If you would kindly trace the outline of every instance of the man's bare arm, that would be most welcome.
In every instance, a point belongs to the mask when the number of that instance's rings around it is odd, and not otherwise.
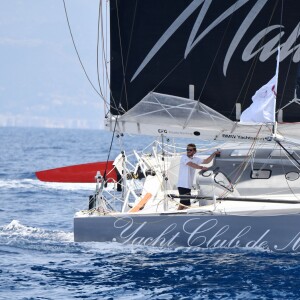
[[[188,162],[187,165],[193,168],[198,169],[207,170],[207,167],[201,166],[197,164],[192,162]]]
[[[214,157],[218,154],[220,154],[220,151],[215,151],[217,152],[212,153],[210,156],[203,160],[203,164],[207,164],[211,162]]]

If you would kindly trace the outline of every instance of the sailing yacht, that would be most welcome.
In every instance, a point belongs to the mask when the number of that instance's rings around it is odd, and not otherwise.
[[[90,197],[87,209],[76,213],[74,220],[74,241],[79,242],[92,241],[166,247],[175,247],[232,248],[237,247],[256,248],[274,251],[300,251],[300,145],[298,101],[299,64],[300,58],[297,40],[299,33],[299,5],[296,1],[244,0],[221,1],[207,0],[173,1],[169,0],[137,1],[132,0],[126,1],[110,1],[110,58],[108,62],[110,76],[107,80],[109,86],[110,108],[105,121],[105,128],[113,132],[113,137],[121,139],[125,134],[150,135],[154,137],[153,143],[141,151],[120,149],[120,153],[109,166],[95,172],[96,192]],[[194,180],[190,206],[183,210],[178,210],[180,198],[177,189],[180,156],[189,142],[197,144],[199,155],[205,157],[219,148],[221,154],[213,160],[205,172],[196,172]]]

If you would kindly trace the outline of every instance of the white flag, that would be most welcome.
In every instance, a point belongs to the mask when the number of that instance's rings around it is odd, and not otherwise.
[[[275,116],[276,94],[277,82],[278,74],[276,74],[270,81],[259,89],[252,98],[253,103],[242,113],[240,118],[240,122],[249,123],[264,123],[275,122]]]

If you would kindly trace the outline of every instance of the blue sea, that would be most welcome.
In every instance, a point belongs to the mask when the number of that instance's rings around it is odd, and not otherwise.
[[[89,195],[94,191],[94,184],[76,184],[46,183],[38,181],[35,176],[35,171],[69,165],[106,160],[111,141],[112,134],[104,131],[88,130],[46,129],[28,128],[0,128],[0,280],[0,300],[31,299],[300,299],[300,254],[276,253],[254,250],[232,249],[192,249],[184,248],[170,249],[141,246],[128,246],[115,243],[73,243],[73,217],[76,211],[87,208]],[[129,150],[132,145],[140,149],[152,139],[128,136],[114,141],[110,160],[120,152],[120,143]]]

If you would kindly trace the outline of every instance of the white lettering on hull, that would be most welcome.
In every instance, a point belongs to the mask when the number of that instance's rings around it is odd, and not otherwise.
[[[134,219],[130,217],[118,218],[114,223],[114,228],[121,229],[118,237],[112,239],[120,241],[125,244],[167,247],[171,247],[176,245],[180,238],[180,245],[185,245],[189,247],[216,248],[232,248],[241,247],[280,251],[300,251],[300,232],[291,236],[290,240],[285,244],[281,245],[274,243],[274,238],[270,237],[271,233],[271,229],[266,228],[261,233],[261,230],[255,230],[251,225],[243,226],[237,230],[236,226],[224,225],[220,225],[216,218],[212,218],[204,221],[197,217],[187,220],[180,226],[174,222],[163,227],[158,230],[153,228],[150,222],[145,221],[141,223],[135,223]],[[154,231],[156,235],[151,235]],[[256,234],[257,236],[253,238]]]

